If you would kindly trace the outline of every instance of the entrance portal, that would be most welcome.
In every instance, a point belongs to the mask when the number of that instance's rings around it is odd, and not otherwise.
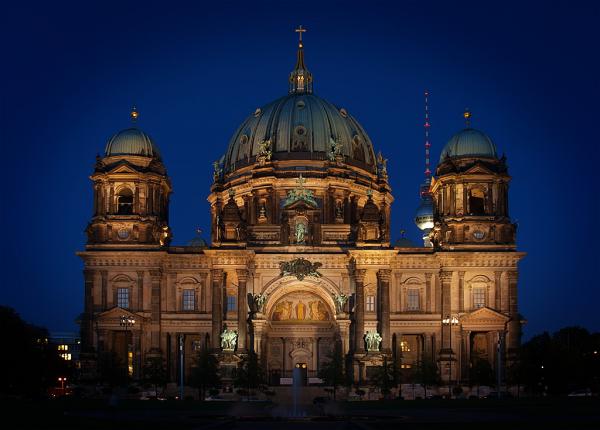
[[[307,373],[308,375],[307,368],[307,363],[296,363],[295,368],[299,370],[293,373],[294,378],[298,377],[299,379],[298,384],[294,380],[294,385],[298,385],[304,386],[307,385]]]

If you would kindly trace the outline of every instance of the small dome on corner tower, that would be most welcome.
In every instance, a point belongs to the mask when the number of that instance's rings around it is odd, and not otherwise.
[[[105,156],[111,156],[128,155],[141,156],[160,159],[161,157],[157,146],[153,141],[148,134],[136,127],[135,124],[139,116],[137,109],[133,106],[130,116],[134,126],[120,131],[111,137],[106,144],[105,152]]]

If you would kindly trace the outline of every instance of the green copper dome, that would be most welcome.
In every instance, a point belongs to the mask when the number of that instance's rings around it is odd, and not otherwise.
[[[441,152],[440,161],[441,163],[448,157],[452,158],[459,157],[474,157],[497,158],[496,147],[490,138],[484,133],[478,130],[470,128],[466,128],[453,136]]]
[[[295,91],[258,109],[245,120],[231,138],[228,149],[224,157],[224,172],[231,172],[254,161],[259,153],[261,143],[269,141],[272,152],[272,160],[327,160],[333,145],[337,144],[345,162],[370,170],[374,169],[376,161],[372,143],[362,126],[345,110],[311,93]]]
[[[140,129],[133,127],[121,131],[112,136],[107,143],[105,151],[105,156],[128,155],[135,155],[156,158],[160,158],[160,154],[157,147],[150,137]]]

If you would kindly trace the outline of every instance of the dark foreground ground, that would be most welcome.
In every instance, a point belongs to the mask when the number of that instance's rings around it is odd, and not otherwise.
[[[259,402],[229,402],[125,401],[110,405],[105,401],[66,399],[39,402],[15,401],[2,401],[2,428],[7,430],[14,429],[121,429],[125,430],[148,429],[237,429],[292,430],[325,429],[329,430],[348,429],[406,429],[439,428],[440,424],[449,424],[448,428],[475,429],[600,429],[600,402],[597,398],[530,399],[512,400],[450,400],[342,402],[300,407],[295,414],[290,406]]]

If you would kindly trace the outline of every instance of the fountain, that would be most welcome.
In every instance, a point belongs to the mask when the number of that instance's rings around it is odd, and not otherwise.
[[[303,384],[303,374],[302,369],[297,367],[293,369],[292,377],[293,375],[292,390],[293,404],[292,417],[299,417],[307,415],[305,412],[299,412],[298,404],[301,398],[301,388]]]

